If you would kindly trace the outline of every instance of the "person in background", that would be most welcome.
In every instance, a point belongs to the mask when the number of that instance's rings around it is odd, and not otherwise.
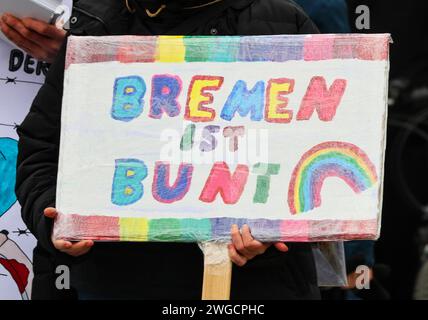
[[[314,22],[317,26],[321,33],[350,33],[351,31],[349,21],[347,4],[345,0],[295,0],[304,10]]]
[[[201,299],[203,271],[203,256],[197,244],[171,243],[95,243],[91,241],[71,242],[51,239],[52,223],[57,214],[55,208],[56,179],[58,167],[59,144],[65,58],[65,46],[63,46],[51,68],[45,83],[34,101],[29,114],[18,129],[20,137],[16,189],[17,196],[22,206],[23,219],[38,240],[40,248],[54,256],[66,254],[70,257],[72,285],[77,289],[80,299]],[[318,29],[301,9],[291,1],[277,0],[173,0],[162,2],[155,0],[104,0],[90,1],[80,0],[75,8],[71,34],[96,36],[119,35],[249,35],[318,33]],[[315,266],[310,244],[302,243],[290,243],[264,244],[253,239],[248,226],[232,226],[229,253],[234,264],[231,299],[319,299]]]
[[[413,298],[416,275],[421,266],[421,250],[428,242],[426,237],[420,238],[428,221],[427,214],[428,193],[426,191],[426,183],[428,179],[427,161],[428,157],[426,135],[427,130],[426,111],[428,103],[427,95],[428,89],[428,37],[426,31],[428,27],[428,1],[376,0],[347,0],[352,31],[359,33],[390,33],[394,42],[390,48],[390,78],[387,141],[385,164],[381,238],[375,244],[376,264],[383,264],[391,268],[390,277],[383,283],[394,300],[407,300]],[[362,29],[355,23],[360,14],[356,9],[364,5],[369,19],[365,19],[367,29]],[[391,247],[400,250],[399,257]]]
[[[38,60],[52,63],[56,57],[63,42],[66,34],[65,30],[57,28],[55,25],[51,25],[45,22],[34,19],[28,17],[20,19],[10,14],[5,13],[0,18],[0,29],[7,38],[30,55]]]

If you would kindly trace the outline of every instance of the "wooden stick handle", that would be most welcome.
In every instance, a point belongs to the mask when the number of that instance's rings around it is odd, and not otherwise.
[[[203,285],[202,300],[229,300],[230,298],[232,267],[232,263],[229,258],[227,244],[223,243],[208,242],[200,245],[204,253],[204,274]]]

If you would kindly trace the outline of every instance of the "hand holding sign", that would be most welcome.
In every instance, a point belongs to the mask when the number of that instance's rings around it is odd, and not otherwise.
[[[243,266],[250,260],[254,258],[259,255],[263,254],[272,244],[270,243],[262,243],[254,239],[251,233],[250,229],[248,225],[243,225],[241,232],[237,225],[232,225],[231,232],[232,239],[232,243],[228,245],[229,256],[234,263],[239,266]],[[273,245],[277,248],[276,249],[282,252],[287,252],[288,248],[283,242],[278,242]]]
[[[8,39],[24,50],[36,59],[48,62],[53,62],[64,40],[66,32],[65,31],[47,23],[42,21],[30,18],[24,18],[20,19],[9,14],[4,14],[0,20],[0,29]]]
[[[94,242],[90,240],[89,241],[69,242],[71,241],[59,240],[52,238],[52,242],[55,248],[60,251],[75,257],[81,256],[89,252],[91,248],[94,244]],[[54,208],[45,208],[44,213],[45,217],[52,219],[56,218],[58,214],[57,210]]]

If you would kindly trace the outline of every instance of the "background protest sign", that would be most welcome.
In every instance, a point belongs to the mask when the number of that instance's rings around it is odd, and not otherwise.
[[[311,241],[349,239],[375,239],[379,236],[386,120],[389,35],[309,35],[304,36],[212,37],[70,37],[67,56],[57,196],[57,208],[61,213],[55,224],[54,236],[58,238],[124,241],[184,241],[229,240],[231,224],[249,224],[254,236],[260,241]]]
[[[33,275],[32,258],[36,240],[27,228],[21,217],[21,208],[15,195],[16,165],[18,150],[18,136],[15,127],[22,122],[27,114],[33,100],[44,81],[45,75],[48,71],[48,64],[34,59],[21,50],[4,41],[0,40],[0,94],[3,98],[0,103],[0,300],[30,299]]]

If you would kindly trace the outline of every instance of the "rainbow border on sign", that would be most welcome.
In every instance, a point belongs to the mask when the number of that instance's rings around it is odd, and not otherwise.
[[[336,59],[385,60],[389,59],[389,45],[391,39],[389,34],[375,34],[373,35],[287,35],[265,36],[121,36],[99,37],[87,37],[69,36],[68,41],[66,67],[75,64],[117,61],[123,63],[153,63],[157,62],[168,63],[215,62],[253,62],[268,61],[273,62],[300,61],[316,61]]]
[[[280,239],[281,241],[296,242],[324,241],[335,240],[370,239],[374,240],[378,238],[378,219],[352,221],[348,220],[282,220],[221,218],[201,219],[161,219],[127,218],[96,216],[66,215],[59,213],[54,230],[54,237],[59,239],[78,240],[90,239],[98,241],[171,242],[188,242],[219,241],[225,242],[230,241],[230,227],[236,223],[240,228],[245,224],[249,225],[255,238],[259,240],[268,242]],[[67,226],[66,235],[64,228],[58,228],[57,225]]]

